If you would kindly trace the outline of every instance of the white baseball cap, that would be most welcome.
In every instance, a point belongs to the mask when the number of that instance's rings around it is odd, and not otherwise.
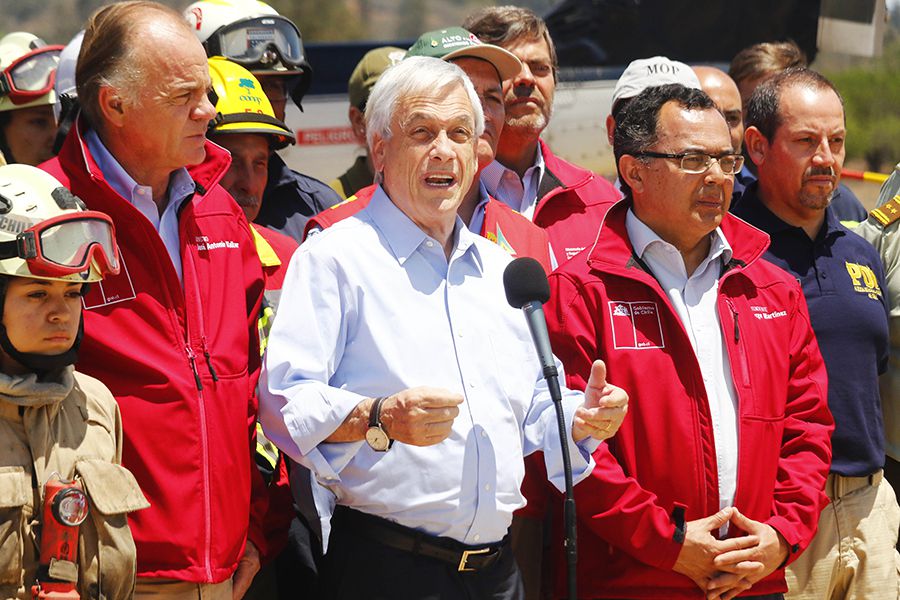
[[[681,62],[671,60],[664,56],[656,56],[651,58],[639,59],[631,62],[618,80],[614,89],[612,101],[613,107],[620,100],[635,97],[648,87],[670,84],[681,84],[688,88],[701,89],[699,80],[691,67]]]

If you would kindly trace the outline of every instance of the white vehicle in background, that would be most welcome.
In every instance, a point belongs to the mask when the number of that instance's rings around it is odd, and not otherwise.
[[[553,118],[543,136],[557,154],[588,169],[608,175],[615,171],[612,149],[607,142],[605,123],[616,78],[579,82],[559,82],[555,98]],[[346,94],[307,96],[304,100],[302,114],[293,104],[289,104],[286,117],[289,126],[297,132],[297,143],[279,152],[291,168],[328,182],[342,174],[363,150],[353,137],[347,115],[349,104]]]
[[[584,66],[561,68],[551,122],[543,137],[559,156],[613,179],[616,167],[607,138],[605,125],[616,80],[629,60],[661,54],[692,64],[712,64],[726,68],[731,55],[744,46],[761,41],[792,38],[812,57],[817,50],[864,56],[880,55],[887,12],[885,0],[757,0],[739,3],[698,0],[689,4],[667,0],[643,0],[631,8],[633,15],[641,18],[633,25],[643,31],[638,37],[617,23],[615,9],[621,2],[565,0],[553,8],[546,17],[563,65],[580,64]],[[303,112],[289,102],[286,121],[297,133],[297,144],[280,152],[289,167],[327,182],[342,174],[362,151],[349,128],[346,86],[350,73],[363,53],[379,45],[409,46],[411,41],[362,44],[307,44],[307,55],[315,71],[312,91],[303,100]],[[625,48],[641,36],[652,42],[647,50]],[[611,39],[606,48],[598,48],[595,39]],[[592,64],[614,64],[617,59],[622,63],[616,67],[597,67]],[[756,18],[757,29],[747,25]],[[781,16],[787,23],[777,23]]]

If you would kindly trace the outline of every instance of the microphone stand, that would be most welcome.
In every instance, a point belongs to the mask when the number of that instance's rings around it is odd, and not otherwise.
[[[567,566],[567,578],[568,600],[577,600],[577,540],[576,517],[572,468],[568,447],[568,439],[570,435],[566,427],[562,403],[562,398],[557,367],[552,363],[543,365],[543,375],[547,383],[549,392],[555,408],[558,430],[560,437],[564,471],[565,489],[564,512],[565,535],[564,544]],[[541,305],[530,303],[522,307],[526,314],[533,311]]]

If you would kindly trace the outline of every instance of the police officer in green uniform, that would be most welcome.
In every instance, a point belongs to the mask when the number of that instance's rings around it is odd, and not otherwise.
[[[890,303],[890,359],[888,372],[881,377],[880,384],[884,419],[886,460],[884,470],[885,476],[895,489],[900,485],[900,422],[900,162],[880,191],[876,207],[869,214],[867,220],[862,222],[854,231],[870,242],[878,251],[883,261]]]

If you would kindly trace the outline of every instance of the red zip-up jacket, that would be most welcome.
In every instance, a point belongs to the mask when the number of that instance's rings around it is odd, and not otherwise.
[[[717,459],[708,401],[699,365],[684,327],[657,280],[636,261],[625,228],[626,201],[610,209],[596,244],[550,274],[552,296],[546,311],[554,350],[565,366],[569,387],[584,390],[593,359],[605,359],[610,382],[625,389],[630,396],[629,411],[619,432],[595,452],[596,469],[575,488],[578,518],[578,591],[581,598],[704,598],[704,594],[690,579],[671,570],[682,547],[678,526],[719,511]],[[738,403],[739,456],[735,505],[747,517],[768,524],[783,535],[790,547],[788,562],[796,558],[815,535],[819,513],[827,502],[823,490],[831,458],[830,435],[834,425],[827,404],[827,375],[810,323],[803,293],[794,279],[762,258],[769,236],[728,214],[720,226],[734,253],[720,278],[717,305]],[[754,586],[749,594],[766,594],[786,591],[781,568]],[[530,494],[528,511],[539,513],[547,496]],[[562,549],[558,525],[553,548]],[[557,574],[565,574],[564,562],[557,561]],[[744,535],[732,525],[729,536]]]
[[[547,232],[558,264],[561,265],[585,248],[593,245],[604,216],[609,208],[621,198],[621,193],[605,178],[562,159],[553,154],[548,145],[541,139],[539,143],[545,166],[537,195],[538,199],[532,221]]]
[[[159,234],[145,217],[107,184],[81,135],[81,119],[66,140],[58,157],[40,165],[92,208],[112,216],[122,257],[121,273],[94,285],[84,300],[84,335],[77,368],[107,384],[119,403],[123,420],[124,441],[123,464],[133,472],[152,507],[129,516],[138,556],[137,575],[200,582],[220,582],[231,577],[242,554],[249,528],[252,541],[264,551],[260,524],[266,505],[266,490],[252,458],[257,407],[255,389],[261,363],[258,346],[257,319],[263,293],[262,270],[247,223],[240,209],[218,182],[230,166],[230,156],[221,148],[207,141],[205,162],[188,170],[198,189],[178,214],[183,280],[182,286]],[[251,483],[254,491],[251,521]]]

